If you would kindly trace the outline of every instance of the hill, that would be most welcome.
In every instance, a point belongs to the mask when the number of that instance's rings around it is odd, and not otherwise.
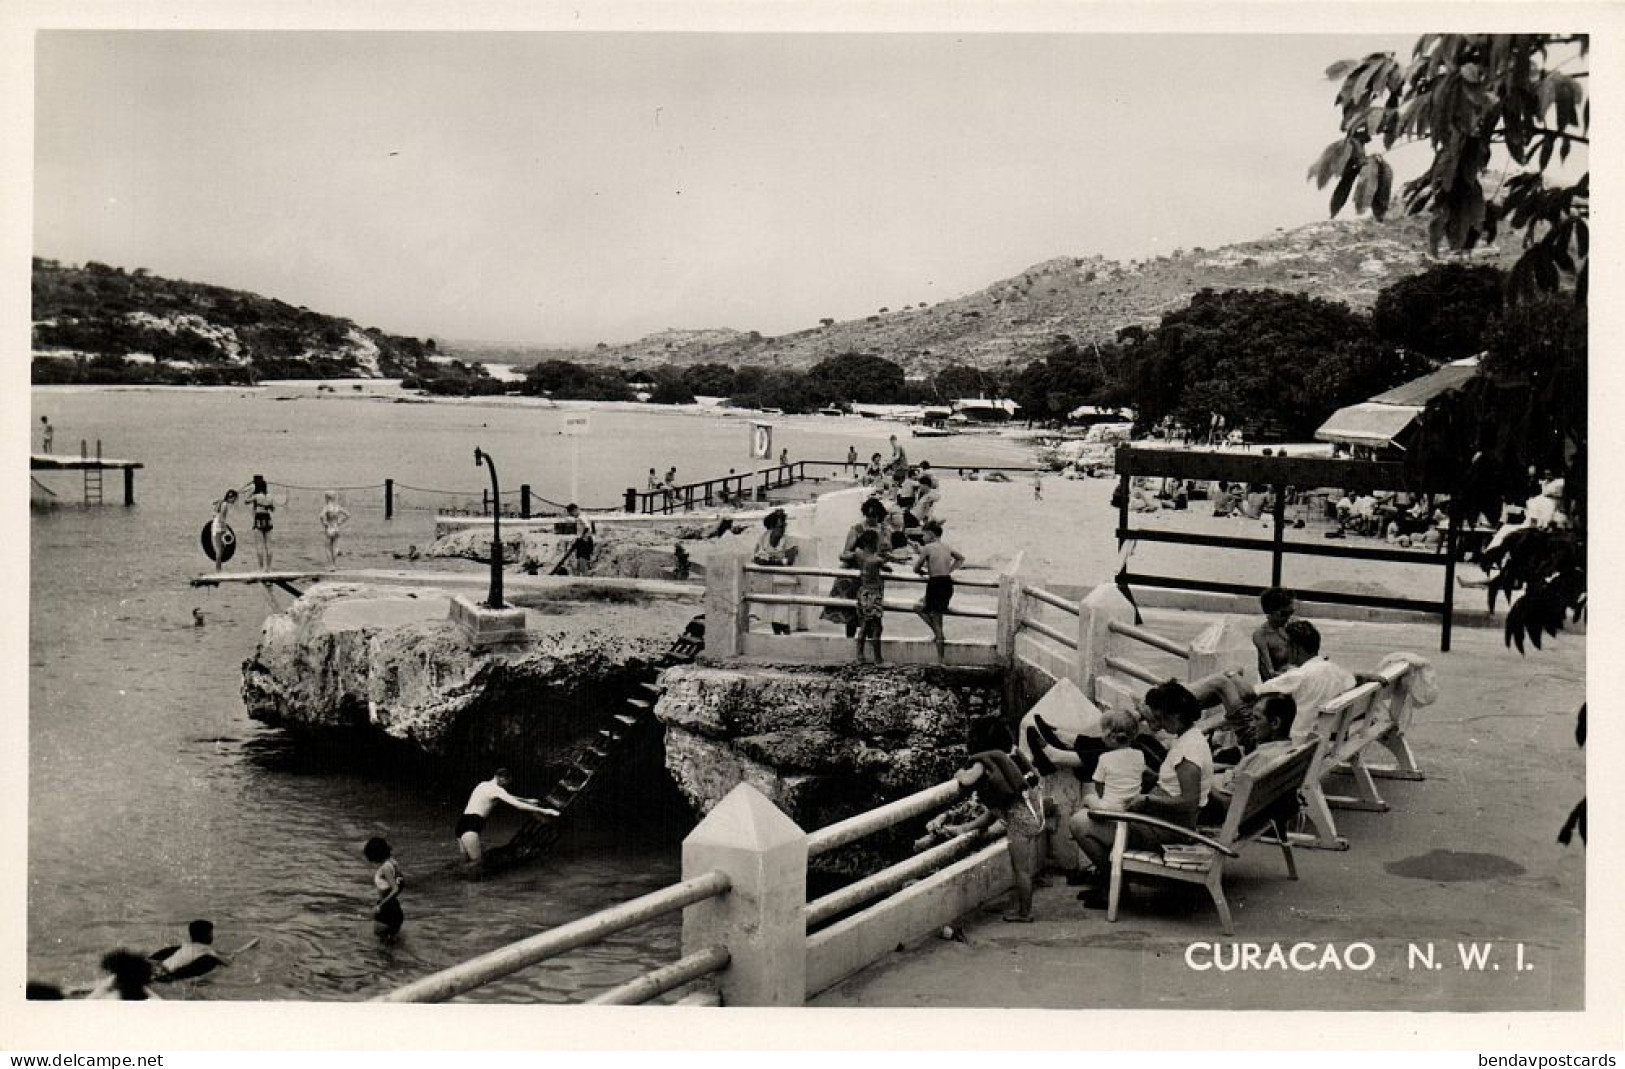
[[[1058,333],[1083,343],[1110,340],[1125,326],[1155,326],[1165,312],[1182,307],[1202,289],[1273,289],[1337,301],[1364,312],[1381,289],[1436,262],[1427,254],[1426,221],[1406,217],[1381,223],[1369,219],[1319,222],[1219,249],[1175,250],[1171,255],[1125,263],[1098,256],[1052,258],[970,294],[936,303],[882,308],[860,320],[834,321],[776,337],[725,329],[663,331],[630,343],[583,349],[470,346],[444,340],[443,350],[470,358],[526,363],[549,358],[630,368],[717,362],[737,366],[804,368],[846,351],[879,355],[903,366],[907,375],[924,378],[953,363],[992,369],[1009,363],[1023,365],[1041,354]],[[1487,247],[1471,259],[1508,268],[1517,252]]]
[[[33,382],[153,382],[187,384],[248,384],[265,378],[442,377],[448,369],[435,361],[435,343],[361,327],[352,321],[239,290],[155,276],[141,268],[131,271],[94,262],[77,267],[35,257],[32,276]]]

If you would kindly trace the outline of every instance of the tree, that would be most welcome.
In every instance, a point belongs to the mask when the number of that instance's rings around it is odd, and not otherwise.
[[[853,401],[868,403],[896,403],[903,393],[904,373],[900,366],[879,356],[854,352],[847,352],[821,361],[806,372],[807,387],[815,397],[813,408],[825,404]]]
[[[1189,427],[1206,427],[1214,414],[1222,415],[1229,426],[1267,425],[1305,441],[1332,412],[1425,373],[1431,366],[1417,354],[1399,354],[1378,340],[1366,318],[1343,305],[1302,295],[1270,290],[1202,291],[1185,307],[1165,314],[1160,324],[1123,349],[1117,359],[1121,387],[1103,392],[1107,399],[1132,405],[1142,426],[1153,426],[1169,415]]]
[[[971,365],[954,363],[944,366],[934,375],[933,384],[938,399],[945,401],[978,396],[998,396],[1004,391],[1000,375]]]
[[[1553,157],[1565,165],[1575,149],[1588,150],[1589,103],[1581,83],[1589,71],[1560,69],[1586,63],[1589,41],[1585,35],[1430,34],[1419,37],[1408,65],[1386,52],[1336,63],[1326,73],[1341,84],[1335,99],[1342,112],[1342,137],[1330,144],[1309,170],[1319,188],[1335,181],[1329,209],[1334,217],[1352,196],[1356,212],[1370,210],[1381,220],[1391,204],[1393,173],[1385,152],[1399,142],[1428,141],[1434,153],[1428,170],[1404,186],[1402,196],[1407,213],[1430,215],[1429,244],[1463,251],[1494,238],[1503,223],[1522,235],[1525,250],[1507,280],[1514,297],[1554,291],[1571,278],[1578,303],[1586,300],[1588,272],[1589,171],[1570,182],[1546,183]],[[1484,178],[1495,164],[1499,147],[1519,170],[1485,194]]]
[[[1478,355],[1484,348],[1485,333],[1501,308],[1505,274],[1493,266],[1446,263],[1398,281],[1379,292],[1372,310],[1372,323],[1380,338],[1443,362]]]

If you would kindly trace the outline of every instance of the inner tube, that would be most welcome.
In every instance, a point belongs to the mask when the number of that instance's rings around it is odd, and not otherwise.
[[[229,525],[222,525],[222,548],[219,562],[224,563],[229,561],[234,554],[236,542],[234,533]],[[201,531],[200,538],[202,549],[211,561],[216,559],[213,537],[212,536],[214,522],[212,519],[205,523]]]
[[[197,978],[207,974],[221,964],[221,959],[206,953],[176,970],[163,970],[153,977],[154,982],[170,982]],[[161,965],[181,948],[177,945],[171,945],[160,949],[149,956],[149,960]]]
[[[976,785],[977,792],[982,792],[984,801],[994,808],[1006,806],[1017,800],[1033,785],[1028,778],[1033,770],[1025,756],[1019,752],[1012,754],[994,750],[980,752],[970,756],[965,767],[975,764],[982,765],[985,774]]]

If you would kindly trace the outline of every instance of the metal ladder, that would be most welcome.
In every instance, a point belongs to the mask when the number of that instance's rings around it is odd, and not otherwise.
[[[83,492],[86,505],[99,505],[103,503],[103,470],[100,464],[102,457],[102,442],[98,439],[96,443],[95,465],[83,468]],[[90,458],[86,441],[81,439],[81,459],[87,462]]]

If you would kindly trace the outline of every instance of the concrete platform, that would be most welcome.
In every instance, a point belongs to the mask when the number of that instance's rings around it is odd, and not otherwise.
[[[1412,734],[1426,781],[1378,780],[1390,812],[1336,811],[1340,830],[1352,841],[1348,851],[1298,850],[1299,881],[1289,881],[1278,849],[1254,845],[1231,869],[1226,891],[1235,915],[1236,937],[1227,940],[1204,891],[1171,891],[1156,883],[1131,885],[1116,924],[1083,906],[1060,879],[1036,893],[1036,924],[1008,924],[982,910],[963,918],[964,941],[929,938],[844,981],[809,1003],[821,1007],[978,1007],[1254,1010],[1509,1011],[1579,1010],[1584,1007],[1586,848],[1554,841],[1571,808],[1585,793],[1585,754],[1574,743],[1575,712],[1585,697],[1585,638],[1568,634],[1523,658],[1504,646],[1499,630],[1458,630],[1452,653],[1438,654],[1435,626],[1319,620],[1328,656],[1350,667],[1370,669],[1391,650],[1410,650],[1432,660],[1441,692],[1439,701],[1418,711]],[[1342,968],[1219,970],[1214,961],[1231,962],[1238,944],[1258,944],[1261,963],[1275,943],[1286,953],[1299,941],[1314,945],[1297,956],[1321,966],[1329,947]],[[1157,629],[1184,637],[1194,634],[1206,617],[1158,612]],[[1489,956],[1463,965],[1463,948]]]

